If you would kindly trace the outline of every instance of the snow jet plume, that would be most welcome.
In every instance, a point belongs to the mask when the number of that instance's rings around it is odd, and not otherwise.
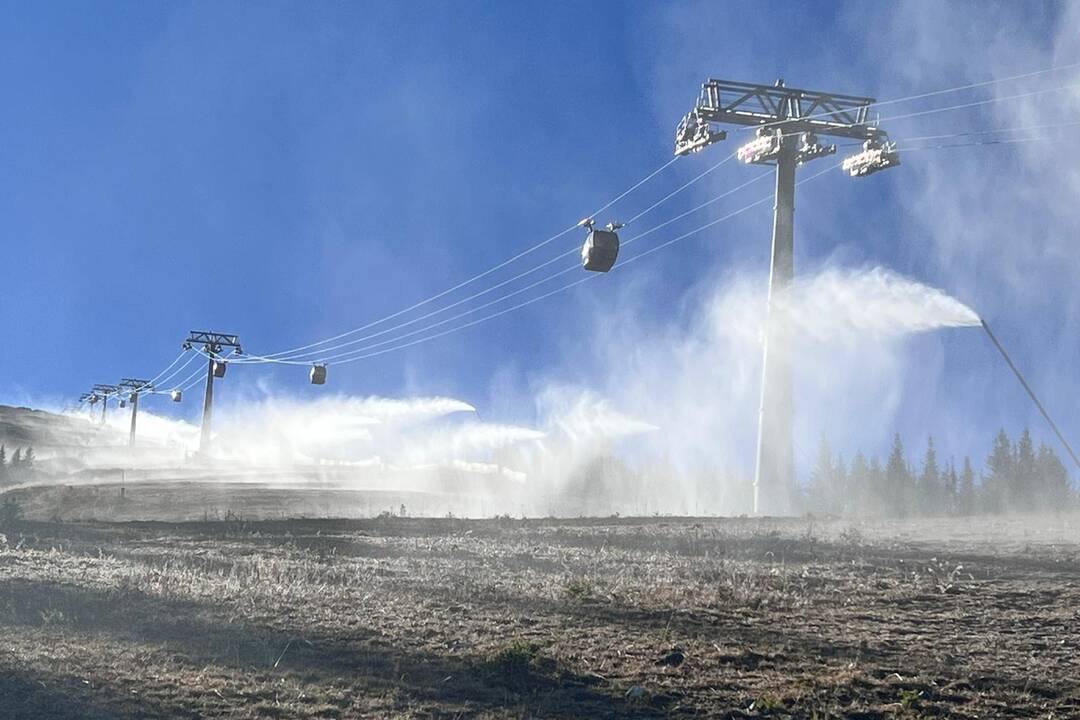
[[[594,339],[583,357],[578,346],[567,374],[585,366],[604,369],[592,386],[558,377],[541,394],[540,409],[552,431],[543,443],[546,453],[526,464],[539,511],[580,512],[583,505],[592,513],[709,512],[735,514],[747,511],[755,448],[768,281],[764,274],[734,274],[688,307],[682,317],[655,316],[648,287],[626,291],[614,305],[620,310],[597,321],[585,334]],[[944,292],[880,267],[857,269],[831,267],[797,278],[790,307],[796,329],[796,432],[799,460],[803,465],[826,427],[861,447],[872,448],[891,427],[902,397],[908,365],[904,337],[939,329],[980,325],[975,312]],[[629,430],[604,438],[582,429],[598,427]],[[610,415],[612,420],[589,422]]]
[[[483,511],[569,514],[745,512],[753,462],[767,286],[764,275],[734,274],[676,319],[666,315],[649,324],[650,292],[625,296],[589,335],[595,340],[573,355],[573,379],[553,377],[535,394],[535,427],[479,421],[472,405],[447,397],[384,398],[339,396],[308,400],[271,396],[220,407],[215,422],[213,468],[296,471],[298,477],[353,479],[355,488],[388,487],[483,497]],[[792,295],[797,341],[797,438],[811,448],[825,426],[859,443],[890,427],[900,400],[905,371],[903,337],[936,329],[980,324],[975,312],[946,293],[880,267],[861,269],[830,268],[798,278]],[[180,468],[197,448],[197,427],[144,412],[140,425],[144,463],[150,463],[148,448],[156,443],[164,461]],[[604,370],[592,383],[578,373],[582,366]],[[125,418],[114,413],[115,437],[122,438]]]
[[[873,339],[929,331],[942,328],[979,326],[979,316],[969,307],[938,289],[930,287],[881,267],[865,270],[856,270],[832,268],[796,282],[794,306],[791,310],[801,329],[823,343],[846,336]]]

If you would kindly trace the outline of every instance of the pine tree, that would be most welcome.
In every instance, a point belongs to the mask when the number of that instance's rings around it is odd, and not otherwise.
[[[1015,460],[1011,442],[1003,428],[995,438],[994,445],[987,462],[987,474],[983,482],[982,502],[984,509],[989,512],[1001,512],[1007,509],[1007,504],[1010,498],[1010,489],[1014,486],[1015,466]]]
[[[1039,447],[1038,454],[1036,458],[1036,471],[1041,489],[1039,509],[1060,510],[1069,508],[1073,499],[1067,471],[1063,463],[1052,448],[1043,443]]]
[[[894,440],[885,471],[885,478],[887,486],[887,494],[885,498],[887,512],[892,515],[903,517],[911,513],[910,500],[913,496],[912,487],[913,483],[912,474],[905,458],[903,446],[899,433],[894,436]]]
[[[835,469],[831,449],[826,438],[823,435],[820,441],[817,459],[811,472],[809,486],[807,492],[807,510],[816,514],[826,514],[834,511],[833,502],[835,495]]]
[[[1025,427],[1016,445],[1015,452],[1015,464],[1010,491],[1007,496],[1009,509],[1030,511],[1039,503],[1044,493],[1044,488],[1040,487],[1034,447],[1029,430]]]
[[[871,500],[874,493],[871,476],[870,468],[862,451],[856,453],[851,465],[848,475],[848,493],[849,511],[855,514],[861,514],[871,512],[873,508]]]
[[[838,454],[834,467],[834,494],[832,504],[832,512],[836,514],[848,514],[855,510],[851,495],[850,479],[844,458],[842,454]]]
[[[928,437],[927,451],[924,457],[922,471],[918,480],[915,507],[924,515],[933,515],[942,513],[942,481],[932,437]]]
[[[36,459],[36,455],[32,446],[28,446],[23,455],[22,462],[22,466],[26,469],[32,469]]]
[[[886,474],[877,458],[873,458],[870,463],[869,472],[869,477],[870,501],[875,512],[879,514],[889,514],[888,500],[889,494]]]
[[[10,463],[10,467],[13,472],[22,466],[22,456],[20,448],[16,448],[12,456]]]
[[[961,515],[971,515],[975,512],[977,501],[975,483],[975,475],[969,457],[965,456],[958,494],[958,510]]]
[[[0,444],[0,484],[7,482],[9,476],[8,473],[8,468],[6,462],[6,449],[4,445]]]
[[[943,498],[942,509],[944,513],[951,516],[959,513],[959,482],[954,464],[951,459],[944,474],[943,487]]]

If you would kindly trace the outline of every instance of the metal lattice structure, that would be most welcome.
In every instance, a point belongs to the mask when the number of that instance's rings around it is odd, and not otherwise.
[[[682,155],[699,151],[708,145],[726,138],[726,133],[712,128],[712,123],[759,127],[766,130],[779,129],[786,134],[807,132],[850,139],[883,141],[886,135],[869,121],[869,109],[875,102],[874,98],[822,92],[786,87],[781,79],[771,86],[732,81],[709,79],[703,85],[696,105],[683,119],[679,127],[684,137],[677,137],[675,155]]]
[[[207,376],[205,388],[200,440],[200,451],[205,452],[209,450],[211,439],[211,428],[213,397],[213,387],[215,377],[223,377],[225,370],[224,360],[217,357],[224,348],[231,348],[235,354],[241,354],[242,350],[238,335],[221,333],[210,331],[198,331],[192,330],[183,344],[184,349],[189,349],[195,345],[202,345],[204,353],[208,356]]]
[[[844,171],[857,178],[900,164],[898,154],[884,132],[869,120],[869,111],[875,102],[874,98],[790,88],[780,79],[773,86],[713,79],[704,82],[696,105],[676,127],[674,155],[694,154],[727,137],[716,125],[733,125],[758,128],[755,136],[735,153],[741,162],[776,166],[776,185],[767,322],[763,354],[762,385],[754,484],[754,514],[783,515],[794,512],[797,490],[794,468],[794,431],[791,295],[794,274],[793,247],[795,176],[798,165],[835,153],[837,146],[820,144],[819,136],[863,140],[863,151],[843,161]]]
[[[202,345],[207,352],[216,353],[220,352],[224,348],[232,348],[239,354],[242,350],[238,336],[236,335],[204,331],[194,331],[189,331],[189,335],[185,342],[185,348],[189,348],[195,345]]]

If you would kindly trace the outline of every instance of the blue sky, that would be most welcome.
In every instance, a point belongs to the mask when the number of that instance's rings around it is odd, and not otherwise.
[[[108,3],[6,3],[0,30],[0,76],[5,96],[0,122],[0,320],[7,338],[0,359],[0,400],[54,404],[123,375],[152,376],[174,358],[191,327],[238,333],[251,352],[272,352],[359,326],[434,293],[560,230],[669,159],[673,128],[707,76],[788,84],[889,98],[1077,61],[1077,13],[1057,4],[811,3]],[[955,294],[988,316],[1074,438],[1080,435],[1080,412],[1059,387],[1075,396],[1080,299],[1074,285],[1076,163],[1054,168],[1055,149],[1008,146],[913,154],[901,168],[858,184],[836,174],[799,190],[797,267],[880,264]],[[627,293],[635,293],[634,319],[646,328],[693,323],[693,299],[725,276],[764,271],[768,260],[769,204],[633,267],[466,331],[369,360],[331,368],[331,390],[362,395],[440,394],[463,398],[487,416],[527,422],[537,409],[526,399],[548,381],[598,386],[606,378],[589,351],[597,321],[624,319]],[[942,436],[947,454],[983,456],[995,428],[1043,427],[980,333],[955,330],[914,338],[906,345],[903,397],[892,422],[859,435],[859,445],[878,452],[894,431]],[[885,125],[896,137],[1010,126],[1077,105],[1075,93]],[[614,218],[631,215],[719,159],[719,150],[683,161],[611,211]],[[242,387],[311,393],[303,367],[234,369],[220,392]],[[749,178],[756,170],[731,164],[651,217],[656,223]],[[894,108],[896,113],[1026,90],[1016,84]],[[660,241],[767,193],[767,183],[675,228]],[[812,422],[804,419],[803,445],[816,443]],[[575,233],[551,247],[562,251],[581,241]]]

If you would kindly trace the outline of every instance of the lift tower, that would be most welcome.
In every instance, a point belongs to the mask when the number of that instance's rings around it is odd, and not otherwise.
[[[865,141],[862,152],[845,160],[842,166],[853,176],[863,176],[899,163],[894,145],[888,143],[886,134],[868,121],[868,112],[875,99],[790,88],[781,79],[771,86],[711,79],[704,82],[695,108],[684,117],[676,130],[675,155],[693,154],[726,137],[725,131],[715,129],[715,123],[757,127],[755,138],[737,150],[740,162],[776,166],[776,177],[770,277],[763,356],[762,383],[753,501],[755,515],[783,515],[795,512],[796,485],[793,456],[793,385],[791,292],[793,280],[793,229],[796,168],[805,162],[835,153],[835,145],[819,145],[818,135]]]
[[[207,378],[205,389],[200,441],[200,452],[206,452],[210,449],[213,396],[213,385],[215,377],[223,377],[226,369],[225,359],[219,356],[223,348],[231,348],[237,356],[242,353],[238,336],[234,335],[203,331],[190,331],[188,336],[183,345],[184,350],[189,350],[193,345],[201,344],[204,352],[208,358]]]
[[[92,389],[92,394],[97,396],[102,401],[102,410],[100,423],[104,425],[106,421],[106,413],[108,402],[108,398],[118,392],[119,388],[115,385],[95,384]]]
[[[119,383],[119,387],[130,392],[128,400],[131,406],[131,415],[129,439],[129,445],[134,446],[135,444],[137,415],[140,392],[153,392],[155,387],[147,380],[124,378]]]
[[[93,417],[93,407],[99,399],[96,393],[91,392],[89,393],[84,393],[80,396],[79,401],[80,403],[84,403],[88,404],[90,420],[92,421]]]

